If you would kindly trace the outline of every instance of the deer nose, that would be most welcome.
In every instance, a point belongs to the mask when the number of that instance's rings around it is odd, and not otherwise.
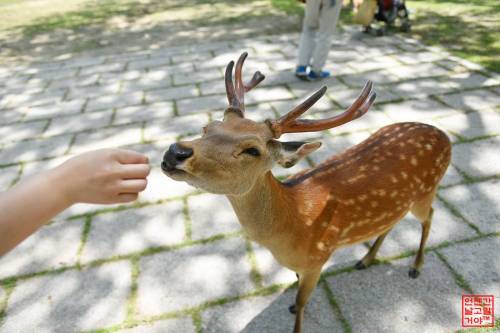
[[[175,169],[178,164],[179,164],[193,155],[193,149],[184,147],[176,143],[170,145],[168,150],[163,157],[162,168],[167,171],[171,171]]]

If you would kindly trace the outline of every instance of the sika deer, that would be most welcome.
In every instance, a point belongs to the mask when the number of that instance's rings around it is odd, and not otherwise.
[[[451,151],[449,139],[443,132],[429,125],[418,123],[398,123],[384,127],[364,141],[310,169],[301,172],[281,182],[274,178],[270,170],[275,163],[288,168],[320,147],[321,142],[282,142],[275,140],[285,133],[320,131],[342,125],[363,115],[372,104],[375,98],[371,82],[367,83],[360,96],[344,113],[324,120],[302,120],[296,119],[319,100],[326,91],[326,87],[322,88],[290,112],[277,120],[269,120],[259,123],[245,118],[244,95],[265,78],[257,71],[248,85],[242,83],[242,67],[247,54],[243,53],[236,64],[234,85],[232,81],[233,61],[228,64],[225,75],[226,88],[229,105],[225,112],[223,121],[214,121],[203,128],[203,134],[199,139],[172,144],[166,153],[161,166],[164,172],[173,179],[183,181],[212,193],[225,194],[231,203],[243,228],[250,238],[268,248],[279,263],[297,273],[299,286],[295,305],[289,309],[296,314],[294,333],[300,332],[305,305],[319,278],[322,267],[336,248],[378,237],[368,253],[356,266],[362,269],[371,263],[388,232],[410,211],[422,222],[422,233],[419,251],[409,274],[413,279],[418,276],[423,264],[423,253],[431,222],[433,201],[438,184],[449,164]]]

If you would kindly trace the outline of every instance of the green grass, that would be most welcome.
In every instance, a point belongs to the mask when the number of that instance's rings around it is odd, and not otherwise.
[[[412,0],[406,3],[411,12],[410,16],[412,21],[412,34],[428,45],[441,46],[448,50],[455,55],[480,64],[491,71],[500,72],[500,25],[500,1],[495,0]]]

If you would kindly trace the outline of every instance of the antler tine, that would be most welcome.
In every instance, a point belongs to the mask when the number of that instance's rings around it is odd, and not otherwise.
[[[254,88],[256,86],[265,79],[265,75],[263,75],[260,71],[256,71],[253,76],[250,82],[246,85],[244,85],[245,89],[245,92],[247,92]]]
[[[306,119],[300,120],[296,119],[316,102],[321,97],[324,92],[326,87],[322,88],[307,100],[289,113],[276,121],[270,123],[275,137],[278,138],[281,134],[286,133],[306,132],[319,131],[339,126],[359,117],[366,113],[376,98],[376,94],[372,90],[373,85],[371,81],[368,81],[360,95],[350,107],[346,111],[339,115],[321,120],[310,120]],[[307,104],[307,108],[303,108],[303,104]],[[309,104],[308,102],[313,102]]]
[[[236,102],[235,88],[232,79],[232,73],[234,65],[234,61],[230,61],[227,66],[226,68],[225,75],[225,84],[228,101],[231,107],[232,106],[236,106],[238,104],[234,103]]]
[[[236,64],[235,73],[235,89],[237,98],[241,109],[244,110],[244,97],[245,87],[242,81],[242,70],[244,62],[248,54],[247,52],[243,52],[240,56]]]

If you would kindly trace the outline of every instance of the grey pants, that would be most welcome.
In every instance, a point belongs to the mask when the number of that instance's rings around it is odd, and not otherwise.
[[[324,67],[331,45],[333,35],[335,32],[337,23],[342,6],[342,0],[307,0],[302,32],[299,43],[298,66],[306,66],[310,65],[312,70],[319,72]]]

